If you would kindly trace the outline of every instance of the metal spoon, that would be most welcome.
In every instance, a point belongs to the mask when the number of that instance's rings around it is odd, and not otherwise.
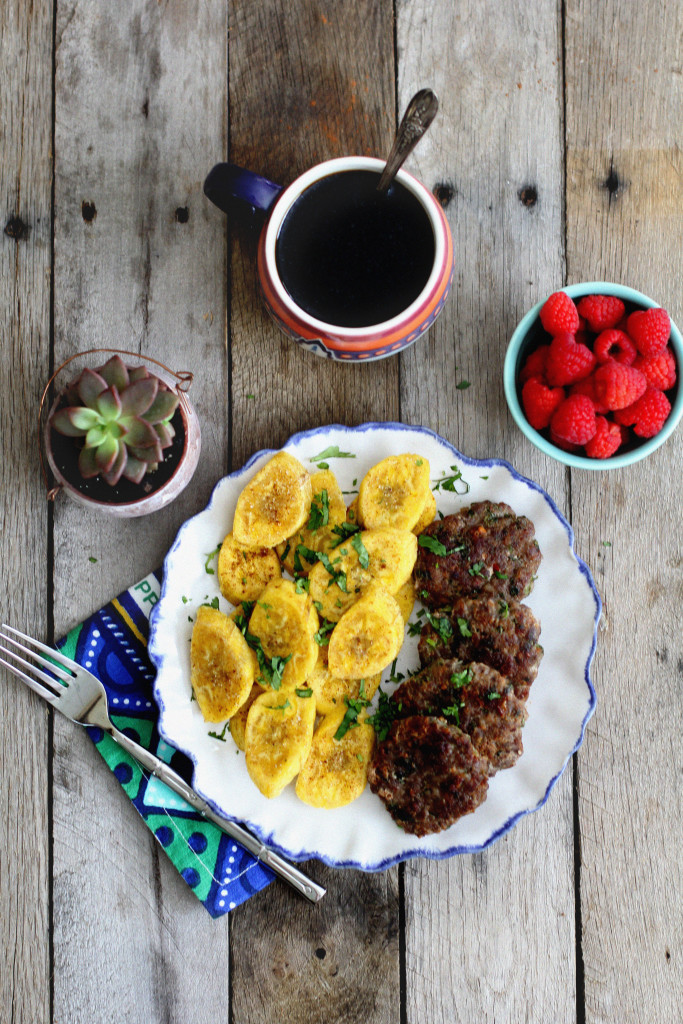
[[[391,184],[398,170],[432,122],[438,110],[438,98],[431,89],[423,89],[414,95],[407,107],[396,134],[392,148],[377,186],[378,191],[385,192]]]

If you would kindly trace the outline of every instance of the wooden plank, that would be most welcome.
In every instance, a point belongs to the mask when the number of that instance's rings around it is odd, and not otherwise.
[[[678,897],[683,875],[683,853],[678,839],[682,812],[680,727],[674,709],[680,704],[682,662],[679,624],[681,604],[680,480],[683,469],[683,438],[679,430],[656,454],[630,469],[603,474],[573,474],[572,491],[574,524],[589,562],[596,567],[605,607],[606,628],[601,634],[595,674],[599,703],[578,768],[578,805],[581,830],[581,905],[587,1024],[618,1020],[628,1024],[646,1018],[667,1024],[680,1020],[683,985],[683,918]],[[633,5],[613,2],[566,4],[568,279],[626,282],[664,305],[679,324],[683,318],[683,288],[678,271],[683,220],[683,164],[679,142],[683,103],[680,57],[682,5]]]
[[[0,463],[0,562],[3,567],[2,621],[44,636],[49,625],[45,571],[48,564],[48,509],[39,468],[36,434],[38,402],[49,373],[50,342],[52,6],[9,2],[0,7],[0,336],[3,348],[0,370],[4,399],[0,413],[2,456]],[[49,754],[50,720],[45,705],[3,670],[0,691],[0,763],[4,767],[0,817],[0,1020],[13,1024],[27,1020],[41,1024],[50,1020]]]
[[[224,228],[210,216],[201,188],[207,166],[226,155],[227,13],[225,4],[182,6],[135,0],[123,9],[67,2],[59,4],[56,32],[55,364],[78,350],[109,345],[153,355],[175,369],[190,368],[197,374],[191,397],[198,410],[203,432],[203,454],[193,483],[169,509],[142,520],[123,522],[93,515],[62,498],[55,506],[55,629],[58,634],[158,565],[184,518],[203,507],[227,460],[227,375],[225,362],[226,248]],[[55,1019],[74,1022],[109,1019],[115,1007],[124,1019],[149,1022],[218,1018],[225,1006],[228,972],[227,918],[214,924],[167,862],[87,740],[66,722],[56,722],[54,803]],[[217,984],[201,984],[207,970]]]
[[[285,184],[316,161],[351,152],[384,153],[389,147],[394,121],[392,3],[369,0],[314,0],[293,6],[284,0],[236,0],[231,9],[230,64],[230,159]],[[293,1024],[330,1019],[369,1022],[396,1021],[399,1015],[397,871],[367,877],[354,872],[332,872],[313,862],[311,872],[330,888],[327,897],[313,909],[280,886],[273,886],[235,911],[231,937],[233,953],[232,1018],[271,1024],[274,1015]],[[278,447],[295,430],[332,422],[350,423],[398,418],[398,364],[396,359],[366,366],[341,366],[300,351],[274,327],[260,306],[254,275],[255,233],[233,225],[231,328],[233,416],[232,458],[236,467],[258,447]]]
[[[563,283],[561,87],[561,28],[554,5],[475,3],[435,6],[422,0],[405,0],[397,9],[400,107],[421,86],[432,85],[441,100],[440,114],[408,165],[444,202],[454,236],[456,266],[452,298],[427,340],[420,341],[404,358],[401,379],[402,417],[410,422],[427,424],[472,457],[503,457],[544,487],[561,507],[568,509],[567,474],[524,440],[507,413],[501,382],[506,344],[518,319],[529,307]],[[569,1022],[576,1019],[572,803],[570,771],[541,810],[484,853],[443,862],[410,862],[405,870],[407,1021],[462,1022],[535,1019]],[[465,380],[470,388],[456,389]]]

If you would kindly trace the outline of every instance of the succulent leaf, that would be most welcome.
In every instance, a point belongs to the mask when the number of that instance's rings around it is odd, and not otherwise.
[[[126,429],[125,442],[129,447],[141,448],[145,448],[158,445],[158,436],[153,426],[145,420],[138,417],[132,417],[122,422]]]
[[[84,432],[82,428],[74,426],[71,421],[70,413],[69,409],[63,408],[56,412],[51,419],[51,426],[59,433],[66,436],[75,437],[82,436]]]
[[[95,407],[96,399],[108,386],[107,382],[99,373],[86,367],[81,373],[77,383],[77,390],[79,398],[83,405],[91,408]]]
[[[122,410],[122,402],[116,386],[112,386],[97,396],[95,404],[97,410],[106,424],[117,420],[121,414]]]
[[[99,414],[96,410],[84,407],[73,407],[63,410],[68,416],[73,427],[78,429],[80,433],[84,434],[93,427],[101,423],[101,418]]]
[[[85,480],[97,476],[100,471],[96,461],[96,449],[92,448],[83,448],[79,454],[78,465],[80,474]]]
[[[137,459],[144,462],[149,465],[163,461],[163,452],[160,444],[157,443],[155,446],[140,448],[129,448],[129,453]]]
[[[156,425],[170,419],[177,409],[180,399],[178,395],[169,390],[164,389],[160,389],[154,401],[145,414],[145,419],[150,423]]]
[[[88,430],[85,436],[85,447],[90,448],[97,448],[104,440],[107,435],[106,428],[101,424],[97,424],[89,430]]]
[[[172,425],[168,422],[165,421],[157,424],[156,423],[154,428],[159,438],[162,449],[168,448],[172,443],[175,431]]]
[[[111,486],[116,485],[120,479],[126,467],[128,460],[127,450],[124,444],[120,444],[117,456],[111,469],[107,472],[103,474],[105,481]]]
[[[116,387],[120,394],[128,386],[130,381],[129,372],[126,366],[118,355],[114,355],[103,366],[99,368],[99,373],[105,381],[108,387]]]
[[[128,368],[130,383],[149,378],[150,374],[147,368],[143,364],[138,366]]]
[[[94,449],[96,465],[101,473],[108,473],[112,468],[118,455],[119,449],[119,442],[114,438],[107,435],[98,447]]]
[[[159,379],[150,377],[132,384],[121,394],[122,416],[144,416],[154,403],[159,387]]]
[[[124,477],[132,482],[137,484],[141,482],[149,468],[148,464],[133,457],[129,454],[123,474]]]

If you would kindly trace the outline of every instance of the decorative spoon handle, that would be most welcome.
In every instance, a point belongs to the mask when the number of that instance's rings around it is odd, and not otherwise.
[[[438,98],[431,89],[423,89],[414,95],[409,104],[399,126],[384,170],[377,186],[378,191],[383,192],[387,190],[400,167],[432,122],[438,110]]]

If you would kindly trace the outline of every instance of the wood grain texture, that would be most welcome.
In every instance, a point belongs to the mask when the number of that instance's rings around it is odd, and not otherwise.
[[[631,469],[605,474],[572,474],[573,521],[604,598],[605,620],[594,671],[599,701],[579,763],[579,817],[581,829],[581,898],[587,1024],[651,1020],[669,1024],[680,1020],[683,985],[683,916],[679,896],[683,879],[683,855],[680,844],[682,751],[677,713],[683,681],[683,652],[678,625],[683,596],[683,552],[680,529],[683,440],[679,429],[656,454]],[[683,211],[683,164],[680,146],[683,100],[680,42],[683,37],[683,6],[567,3],[567,239],[569,280],[606,280],[626,283],[655,298],[679,324],[683,315],[683,290],[679,272]]]
[[[231,8],[230,65],[230,159],[285,184],[316,161],[351,152],[376,153],[388,150],[394,124],[394,90],[392,4],[383,0],[322,0],[292,5],[283,0],[267,0],[258,4],[238,0]],[[231,942],[233,952],[232,1009],[235,1024],[271,1024],[274,1017],[292,1024],[322,1022],[331,1018],[373,1024],[398,1020],[399,996],[397,872],[365,877],[355,872],[331,872],[314,863],[309,869],[330,891],[316,908],[305,905],[281,886],[274,886],[234,911]],[[301,351],[270,322],[260,304],[254,272],[256,231],[232,218],[231,296],[230,322],[233,408],[232,459],[236,468],[258,447],[278,447],[296,430],[333,422],[349,424],[398,418],[398,364],[395,359],[365,366],[338,365]]]
[[[0,555],[4,584],[0,601],[1,620],[44,636],[48,627],[45,570],[48,563],[48,509],[39,466],[36,433],[38,403],[48,372],[50,354],[51,130],[52,10],[48,5],[27,5],[13,0],[0,8],[0,341],[2,345],[0,424],[2,455],[0,462]],[[49,765],[50,722],[46,707],[3,669],[0,687],[0,1020],[12,1024],[30,1020],[44,1024],[50,1020]]]
[[[60,497],[55,508],[55,628],[57,635],[160,563],[180,524],[205,504],[227,461],[226,246],[224,229],[210,217],[201,189],[207,165],[226,156],[227,8],[222,4],[184,6],[136,0],[123,8],[74,2],[59,3],[56,33],[55,223],[55,364],[78,350],[110,345],[156,356],[174,369],[190,368],[197,378],[190,394],[199,414],[203,436],[202,458],[192,483],[172,507],[143,519],[124,522],[96,516]],[[229,971],[228,920],[213,923],[163,855],[86,738],[65,721],[55,722],[54,837],[55,965],[55,1019],[78,1023],[111,1019],[112,1009],[122,1006],[122,1019],[145,1023],[217,1019],[226,1003]],[[216,984],[200,983],[206,969]]]
[[[400,106],[420,87],[431,85],[441,100],[440,114],[407,165],[442,199],[453,232],[456,269],[452,296],[436,326],[403,357],[401,377],[402,419],[431,426],[470,457],[504,457],[547,490],[561,508],[569,508],[566,472],[526,443],[507,412],[501,384],[506,344],[517,321],[530,306],[563,283],[561,88],[561,27],[557,8],[539,5],[483,3],[433,6],[421,0],[402,0],[397,9]],[[405,868],[407,1022],[451,1022],[519,1020],[573,1021],[576,1014],[572,799],[570,770],[544,807],[484,853],[443,862],[414,862]]]

